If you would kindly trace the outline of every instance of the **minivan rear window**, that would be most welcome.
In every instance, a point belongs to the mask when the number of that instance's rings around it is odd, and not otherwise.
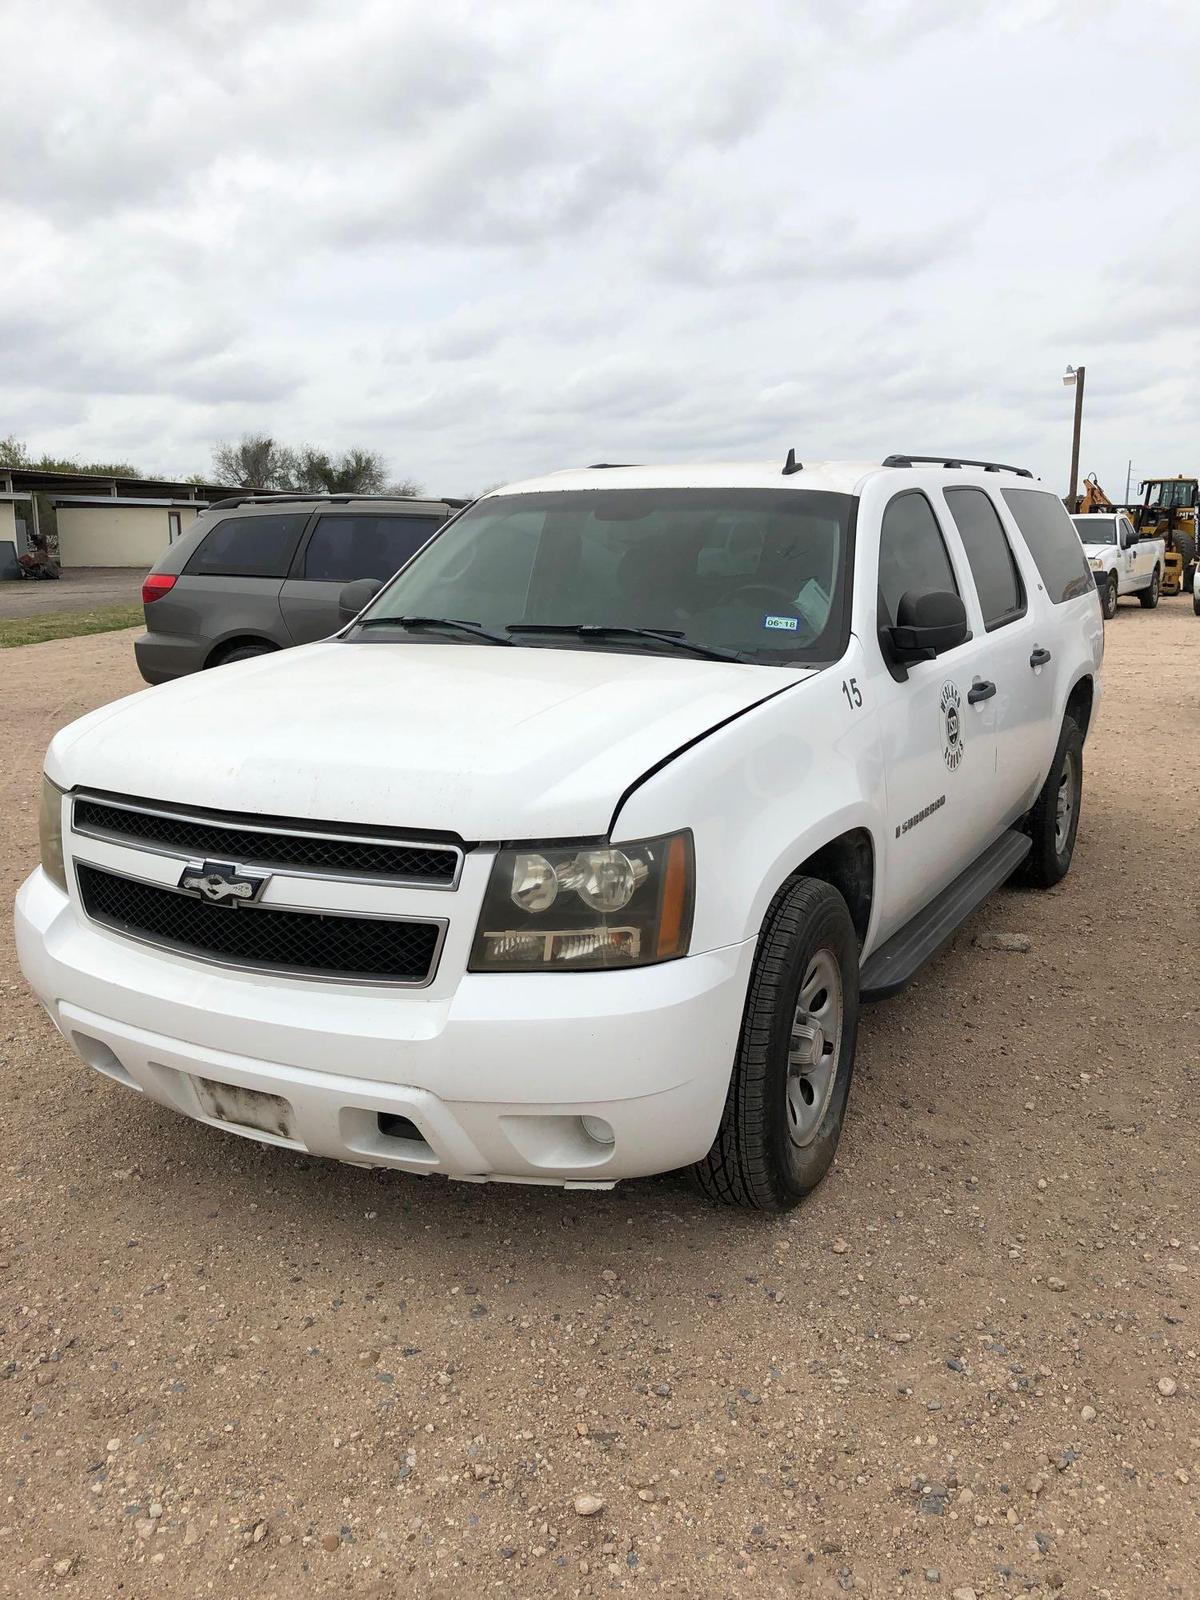
[[[1023,489],[1003,489],[1003,497],[1027,544],[1040,573],[1049,599],[1057,604],[1094,592],[1094,581],[1075,526],[1061,501],[1050,493]]]
[[[292,561],[309,513],[292,513],[224,518],[212,527],[188,560],[185,571],[191,575],[285,578]]]

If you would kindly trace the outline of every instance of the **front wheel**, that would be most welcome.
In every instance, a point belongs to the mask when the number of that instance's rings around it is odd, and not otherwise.
[[[1156,608],[1159,602],[1161,586],[1160,570],[1156,568],[1153,574],[1151,584],[1148,589],[1141,590],[1138,594],[1139,601],[1143,608],[1150,609]]]
[[[1064,720],[1050,772],[1026,821],[1026,829],[1033,843],[1023,870],[1024,881],[1036,887],[1048,888],[1059,882],[1070,869],[1077,833],[1082,799],[1083,747],[1082,733],[1069,714]]]
[[[832,1164],[841,1133],[853,1068],[858,1014],[858,941],[846,902],[836,889],[816,879],[796,878],[784,886],[772,904],[762,929],[723,1117],[711,1150],[693,1170],[701,1189],[715,1201],[766,1210],[785,1210],[795,1205],[816,1186]]]
[[[1111,620],[1115,615],[1117,610],[1119,594],[1118,581],[1116,574],[1110,574],[1103,592],[1102,605],[1104,619]]]

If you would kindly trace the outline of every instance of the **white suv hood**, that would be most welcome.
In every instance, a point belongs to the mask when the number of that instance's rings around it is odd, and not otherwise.
[[[472,840],[603,835],[621,796],[647,770],[724,720],[810,675],[813,671],[615,652],[446,644],[325,642],[196,674],[115,702],[66,727],[52,742],[46,769],[55,782],[184,805],[287,817],[448,831]]]

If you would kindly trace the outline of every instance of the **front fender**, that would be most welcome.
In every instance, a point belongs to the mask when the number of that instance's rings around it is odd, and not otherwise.
[[[876,717],[869,704],[856,708],[842,683],[866,678],[858,642],[853,639],[846,658],[760,705],[689,748],[645,780],[624,800],[614,824],[613,840],[642,838],[690,826],[695,840],[697,884],[692,949],[698,953],[757,936],[771,900],[783,882],[819,848],[854,828],[869,833],[877,863],[885,827],[884,777]],[[873,942],[879,897],[875,896],[865,949]]]

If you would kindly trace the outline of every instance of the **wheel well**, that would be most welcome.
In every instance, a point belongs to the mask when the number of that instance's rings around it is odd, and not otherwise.
[[[273,641],[262,636],[246,635],[223,640],[209,652],[204,664],[208,668],[221,664],[230,653],[238,649],[249,646],[262,647],[273,652],[280,647]]]
[[[874,851],[870,834],[864,829],[855,829],[829,842],[797,867],[795,875],[815,878],[828,883],[839,891],[847,903],[860,944],[865,940],[870,921],[874,883]]]
[[[1082,735],[1086,737],[1093,707],[1094,695],[1093,682],[1090,677],[1084,677],[1071,690],[1066,706],[1066,713],[1071,715],[1079,727]]]

